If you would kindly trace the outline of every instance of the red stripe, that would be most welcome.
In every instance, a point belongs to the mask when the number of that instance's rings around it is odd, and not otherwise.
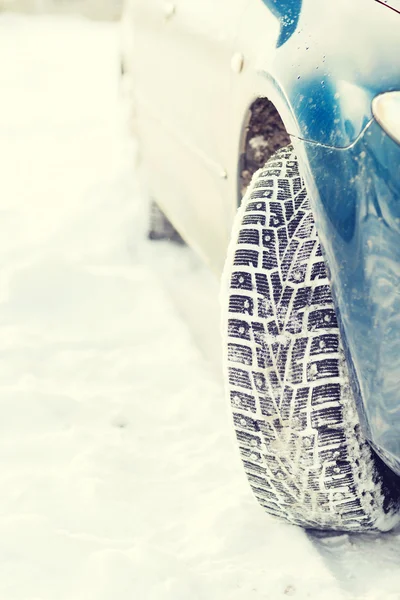
[[[382,0],[375,0],[375,1],[384,6],[392,10],[398,14],[400,14],[400,10],[398,10],[395,8],[391,6]]]

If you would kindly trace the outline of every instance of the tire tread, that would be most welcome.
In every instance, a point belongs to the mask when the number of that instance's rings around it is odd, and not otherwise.
[[[360,434],[354,399],[351,390],[329,281],[308,197],[293,148],[289,147],[280,151],[255,175],[239,210],[225,269],[224,279],[229,297],[226,317],[228,389],[237,441],[246,474],[254,495],[267,512],[290,523],[310,528],[355,531],[390,529],[398,520],[398,490],[389,497],[372,451]]]

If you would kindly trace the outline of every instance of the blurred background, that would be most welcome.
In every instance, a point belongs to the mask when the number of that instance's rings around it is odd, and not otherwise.
[[[116,20],[120,18],[122,7],[122,0],[0,0],[0,10],[31,14],[55,14],[59,15],[68,14],[83,15],[94,19],[105,20]]]

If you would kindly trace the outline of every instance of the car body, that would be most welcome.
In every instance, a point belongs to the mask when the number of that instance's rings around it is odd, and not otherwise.
[[[266,99],[276,110],[296,150],[303,177],[312,200],[316,223],[329,271],[344,344],[364,433],[382,459],[400,476],[400,144],[374,116],[372,106],[383,95],[400,90],[400,0],[337,0],[328,3],[317,0],[176,0],[170,3],[157,0],[128,0],[124,17],[132,36],[130,61],[138,128],[148,188],[177,229],[217,272],[221,271],[233,221],[241,195],[241,178],[250,132],[261,130],[254,113],[259,99]],[[261,143],[268,144],[267,136],[261,135]],[[256,150],[258,136],[251,138]]]

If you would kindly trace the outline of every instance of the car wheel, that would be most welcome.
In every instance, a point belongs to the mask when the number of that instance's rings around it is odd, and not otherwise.
[[[362,434],[343,350],[328,277],[305,185],[299,174],[298,164],[293,148],[289,146],[279,151],[254,176],[237,214],[225,267],[222,290],[225,339],[225,377],[237,441],[248,480],[257,500],[267,512],[288,522],[308,528],[349,531],[389,530],[399,522],[399,480],[375,455]]]
[[[166,240],[175,242],[180,244],[184,244],[184,241],[178,232],[155,201],[152,201],[150,205],[150,221],[149,225],[148,238],[153,241]]]

